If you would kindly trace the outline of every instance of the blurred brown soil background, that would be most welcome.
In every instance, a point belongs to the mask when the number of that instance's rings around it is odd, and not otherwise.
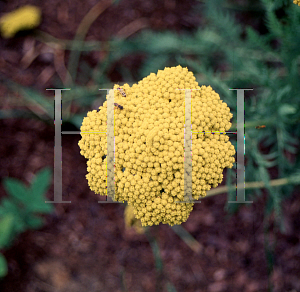
[[[72,204],[55,204],[55,213],[45,217],[45,226],[37,231],[28,231],[20,235],[11,247],[3,252],[8,262],[9,274],[0,283],[0,292],[84,291],[123,292],[122,282],[126,283],[126,290],[132,292],[155,291],[156,272],[152,251],[146,236],[136,234],[134,230],[125,229],[123,215],[125,207],[121,204],[98,204],[99,197],[89,190],[86,178],[86,159],[80,155],[78,144],[81,135],[62,135],[63,161],[63,200],[72,200]],[[300,229],[300,199],[297,190],[292,197],[283,202],[285,233],[272,229],[273,217],[270,221],[271,227],[267,240],[272,245],[276,240],[274,265],[269,278],[264,246],[265,235],[263,228],[264,209],[266,194],[253,203],[244,206],[232,217],[227,216],[224,208],[227,198],[225,194],[203,199],[201,204],[196,204],[188,220],[183,227],[192,234],[201,246],[198,253],[191,250],[174,232],[169,226],[163,225],[151,228],[151,232],[157,239],[164,265],[163,285],[170,281],[179,292],[268,291],[269,280],[275,292],[300,292]],[[87,40],[108,40],[111,36],[133,34],[144,28],[150,28],[156,31],[169,30],[180,32],[189,32],[206,23],[200,16],[193,13],[193,6],[197,1],[177,1],[173,0],[157,1],[127,0],[120,2],[118,6],[109,6],[92,25],[87,36]],[[10,176],[29,184],[34,174],[44,166],[54,167],[54,128],[39,121],[13,118],[0,120],[0,178]],[[45,92],[45,88],[53,88],[53,78],[63,74],[56,69],[53,54],[44,52],[25,67],[21,61],[29,48],[37,48],[41,43],[33,42],[29,34],[20,35],[10,40],[0,39],[0,67],[1,74],[23,85]],[[1,15],[25,4],[37,5],[42,9],[43,21],[39,28],[57,38],[73,40],[80,21],[98,1],[21,1],[0,2]],[[240,13],[237,19],[244,24],[250,24],[257,29],[261,29],[262,23],[252,13]],[[133,71],[142,63],[142,55],[127,56],[123,61]],[[93,52],[84,57],[93,67],[100,58],[104,58],[101,52]],[[119,81],[116,65],[108,74],[112,82]],[[5,101],[6,87],[1,85],[1,103]],[[47,194],[49,199],[53,200],[53,183]],[[0,199],[6,196],[2,184],[0,184]],[[62,59],[67,65],[68,55],[67,51]],[[276,178],[275,169],[270,178]]]

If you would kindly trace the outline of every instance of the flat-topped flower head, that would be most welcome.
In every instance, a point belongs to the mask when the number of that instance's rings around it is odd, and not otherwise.
[[[160,223],[172,225],[185,222],[193,208],[194,203],[175,203],[184,199],[184,135],[185,113],[185,90],[176,90],[180,88],[191,89],[199,89],[191,92],[192,116],[192,195],[195,200],[206,195],[206,191],[222,182],[223,178],[222,172],[225,167],[231,168],[234,161],[235,149],[224,132],[230,129],[232,115],[228,106],[220,100],[219,95],[209,86],[199,86],[192,72],[185,68],[178,66],[161,70],[156,74],[152,73],[131,87],[127,83],[123,87],[126,97],[115,89],[115,102],[123,106],[123,110],[114,110],[115,126],[115,200],[120,201],[127,201],[129,205],[133,206],[136,218],[141,220],[142,226],[158,225]],[[107,156],[107,139],[105,134],[107,130],[107,102],[105,102],[98,112],[94,110],[84,118],[81,131],[97,131],[105,133],[99,135],[85,134],[79,142],[82,155],[88,159],[87,177],[90,188],[97,194],[106,195]],[[120,88],[119,84],[115,84],[114,89]],[[198,133],[203,131],[216,133]]]

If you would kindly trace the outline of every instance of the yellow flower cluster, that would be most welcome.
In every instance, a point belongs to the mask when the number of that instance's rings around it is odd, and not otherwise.
[[[206,191],[222,182],[223,177],[222,172],[225,167],[231,168],[234,161],[235,150],[225,133],[231,126],[230,120],[232,115],[228,106],[220,100],[219,95],[209,86],[199,87],[192,72],[185,68],[179,66],[160,70],[156,74],[152,73],[141,81],[131,87],[127,83],[123,87],[126,97],[115,89],[115,102],[123,106],[123,110],[114,109],[115,130],[115,201],[126,201],[133,206],[136,218],[141,220],[142,226],[158,225],[160,222],[172,225],[185,222],[193,208],[194,203],[175,203],[184,200],[184,135],[185,113],[185,91],[175,89],[198,89],[191,92],[192,114],[192,195],[195,200],[206,195]],[[98,109],[88,113],[83,122],[81,131],[99,131],[105,134],[84,134],[79,142],[82,155],[88,159],[87,166],[88,173],[86,177],[90,187],[95,193],[103,195],[107,193],[106,187],[107,163],[107,139],[105,133],[107,129],[107,101]],[[194,133],[197,132],[219,131],[213,134],[209,133]],[[113,89],[120,87],[116,84]]]
[[[10,38],[14,36],[18,31],[22,30],[31,29],[36,27],[40,24],[41,18],[41,12],[39,8],[31,5],[27,5],[22,7],[4,15],[0,19],[0,23],[1,33],[4,38]]]
[[[293,0],[293,3],[298,5],[299,7],[300,5],[300,0]]]

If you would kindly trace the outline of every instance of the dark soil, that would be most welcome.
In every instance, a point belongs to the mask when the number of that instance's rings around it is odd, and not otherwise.
[[[83,291],[130,291],[134,292],[155,291],[156,271],[152,251],[146,236],[136,234],[134,230],[125,229],[123,216],[124,204],[98,204],[99,197],[89,190],[86,178],[86,160],[80,153],[78,143],[81,135],[63,135],[62,142],[63,156],[63,199],[73,202],[69,204],[55,204],[55,212],[45,217],[45,226],[37,231],[27,231],[18,237],[10,249],[3,251],[9,265],[9,273],[0,283],[0,292]],[[224,194],[202,199],[202,204],[196,204],[187,222],[182,225],[194,236],[201,246],[198,253],[191,250],[174,232],[169,226],[163,225],[150,228],[151,233],[157,239],[164,265],[163,287],[170,281],[179,292],[203,292],[239,291],[252,292],[260,291],[291,292],[300,291],[300,223],[299,218],[300,202],[299,187],[292,197],[283,202],[285,234],[273,228],[273,217],[271,217],[269,235],[264,234],[264,211],[267,195],[262,196],[252,204],[244,206],[230,218],[224,209],[228,197]],[[10,176],[29,184],[36,172],[46,166],[54,167],[54,129],[39,120],[20,119],[0,119],[0,178]],[[201,17],[192,14],[193,1],[154,1],[121,1],[119,8],[111,6],[91,26],[87,38],[105,40],[117,34],[124,26],[141,17],[147,27],[157,30],[169,29],[177,31],[192,30],[201,24]],[[1,54],[0,59],[2,75],[19,83],[45,92],[45,88],[53,88],[53,79],[58,77],[51,55],[40,55],[25,70],[19,63],[24,55],[24,44],[30,40],[30,36],[22,34],[13,39],[0,41]],[[40,29],[58,38],[73,39],[79,22],[98,1],[51,1],[43,2],[19,0],[5,3],[1,1],[1,11],[6,12],[30,2],[42,8],[43,20]],[[264,245],[264,240],[271,244],[276,243],[274,249],[273,268],[269,268]],[[5,102],[7,91],[5,85],[1,85],[1,101]],[[46,67],[53,73],[48,79],[40,75]],[[134,66],[138,63],[136,57],[128,57],[128,65]],[[53,200],[53,182],[46,196]],[[0,199],[6,196],[3,186],[0,183]],[[112,71],[110,78],[114,82],[118,75]],[[244,20],[251,22],[251,15],[245,15]],[[91,59],[95,61],[99,56],[91,53]],[[168,291],[164,288],[158,291]],[[123,288],[124,282],[127,290]]]

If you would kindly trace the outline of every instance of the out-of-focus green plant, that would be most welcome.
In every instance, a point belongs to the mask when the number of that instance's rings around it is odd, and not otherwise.
[[[0,207],[0,250],[8,247],[12,244],[14,239],[21,233],[29,229],[38,229],[44,225],[43,218],[38,215],[51,213],[55,207],[51,204],[45,204],[45,194],[49,186],[51,178],[51,171],[48,167],[38,172],[30,187],[28,187],[18,180],[13,178],[4,178],[2,183],[6,191],[10,196],[2,199]],[[7,263],[5,257],[0,252],[0,278],[6,276],[7,272]]]

